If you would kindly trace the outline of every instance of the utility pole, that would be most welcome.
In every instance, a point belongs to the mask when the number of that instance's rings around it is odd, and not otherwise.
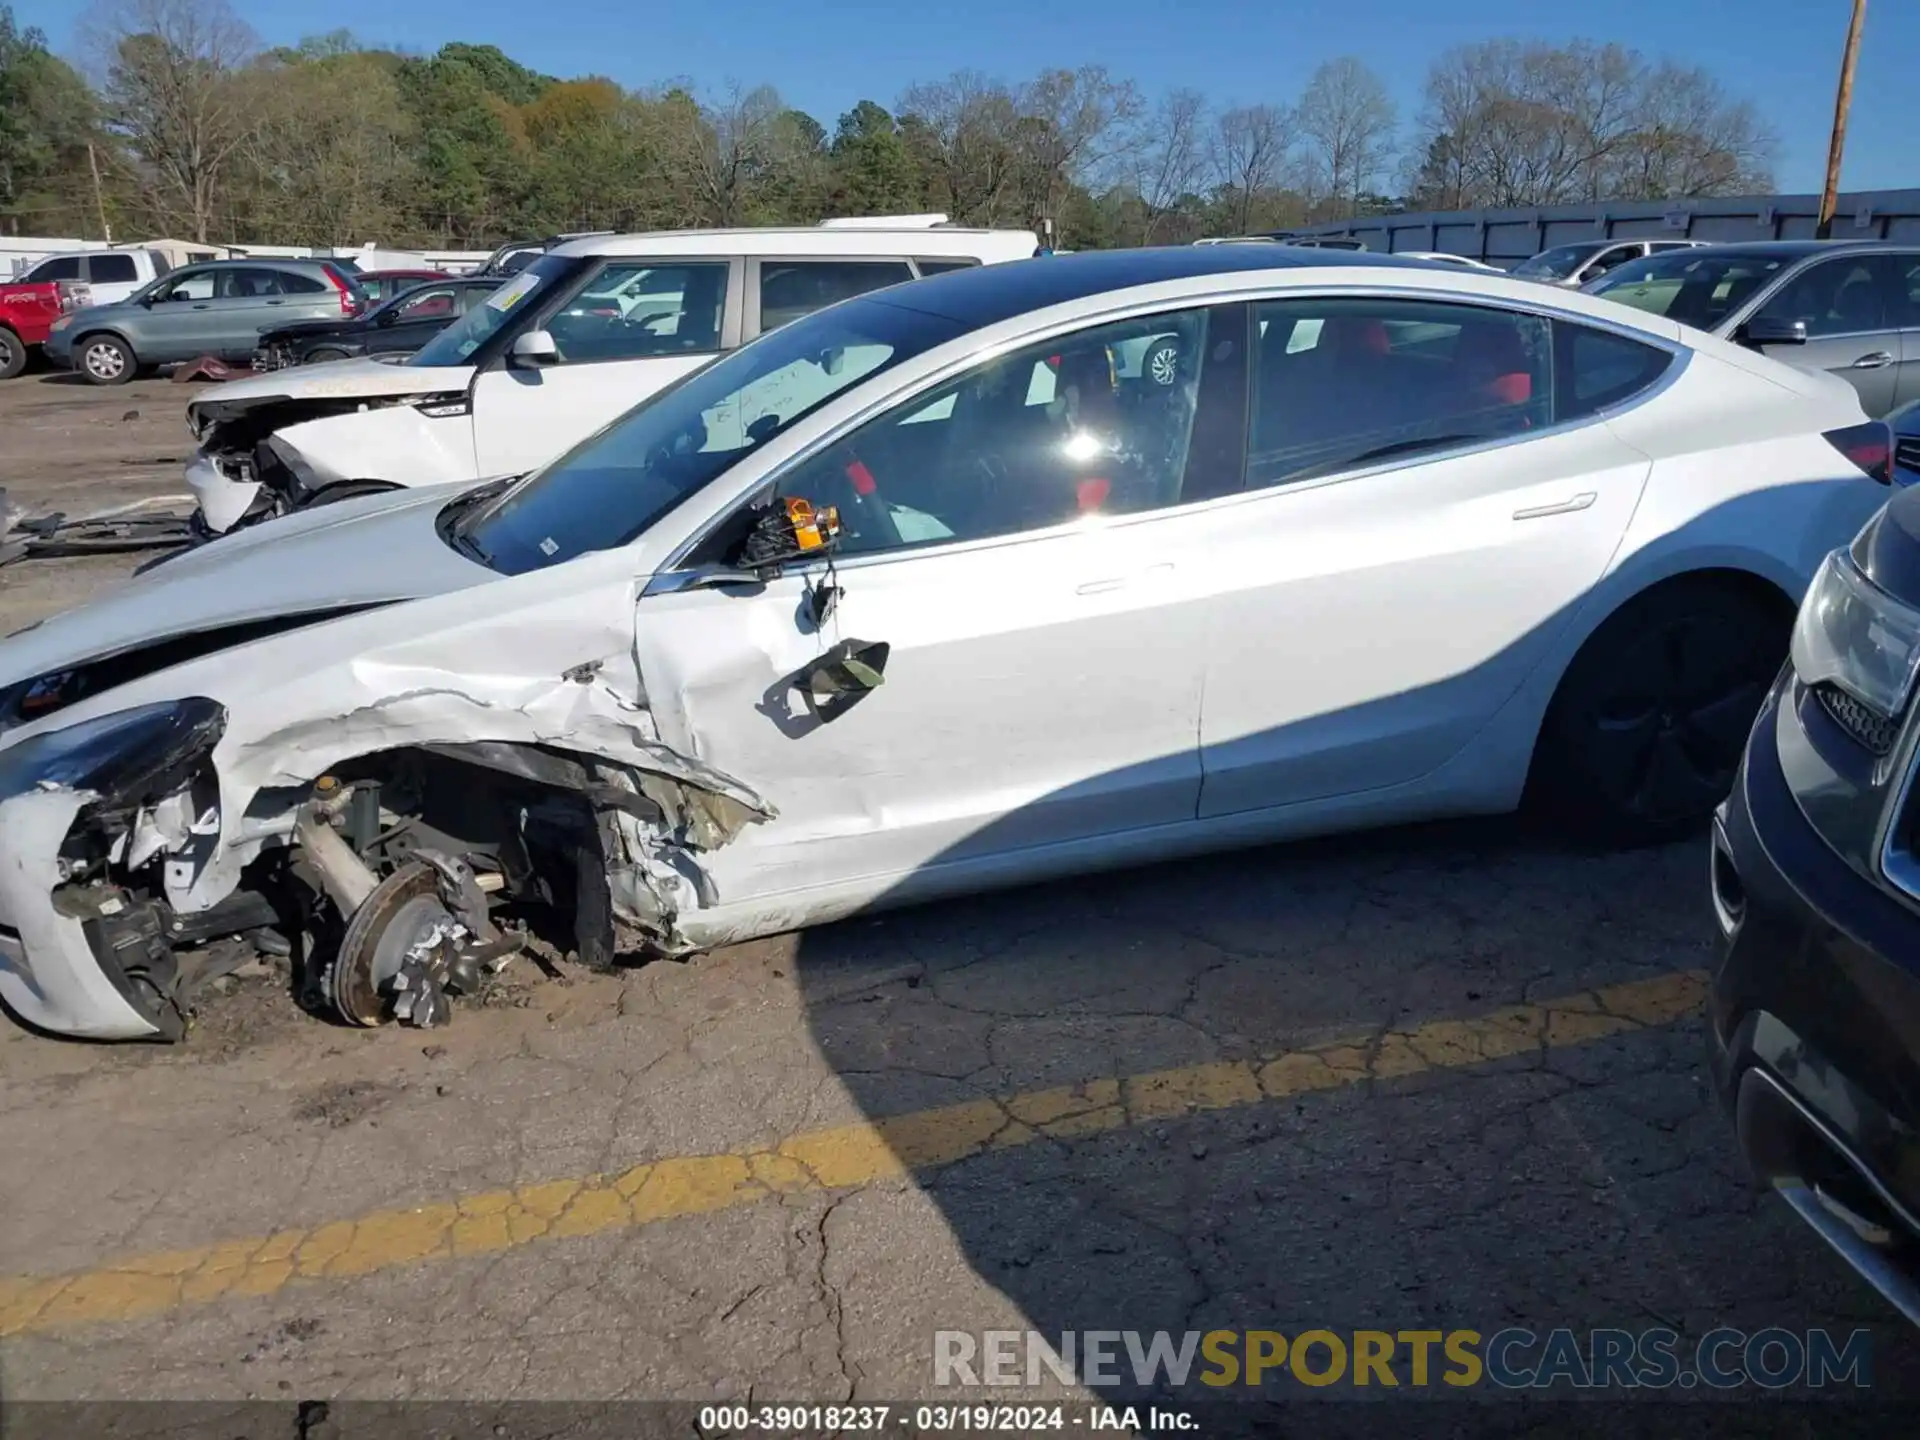
[[[1852,16],[1844,50],[1836,98],[1825,183],[1816,234],[1819,239],[1830,239],[1836,206],[1845,136],[1859,42],[1864,20],[1866,0],[1853,0]]]
[[[95,200],[104,241],[109,247],[113,243],[105,206],[103,190],[94,144],[89,140],[86,145]]]

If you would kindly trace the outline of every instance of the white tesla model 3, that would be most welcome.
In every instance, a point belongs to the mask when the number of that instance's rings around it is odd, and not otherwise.
[[[29,1022],[72,1035],[174,1037],[211,967],[193,941],[274,926],[291,934],[323,1000],[352,1022],[430,1021],[514,945],[527,915],[558,916],[582,959],[689,950],[827,920],[866,907],[1311,832],[1514,807],[1529,793],[1589,831],[1633,838],[1699,822],[1722,796],[1810,575],[1887,496],[1888,437],[1844,385],[1611,303],[1502,277],[1341,252],[1216,245],[1048,258],[941,276],[841,304],[776,330],[677,383],[539,471],[513,480],[392,492],[297,514],[212,543],[0,645],[0,997]],[[1173,357],[1150,374],[1123,358],[1172,341]]]

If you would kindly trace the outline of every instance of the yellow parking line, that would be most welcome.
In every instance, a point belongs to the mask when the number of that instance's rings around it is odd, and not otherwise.
[[[89,1322],[139,1320],[226,1297],[271,1295],[295,1281],[361,1275],[425,1261],[499,1252],[542,1240],[594,1234],[731,1209],[780,1193],[839,1190],[950,1164],[990,1150],[1112,1131],[1147,1121],[1229,1109],[1318,1090],[1455,1068],[1671,1023],[1695,1011],[1703,995],[1704,976],[1687,970],[1535,1004],[1247,1061],[1221,1061],[988,1098],[864,1123],[794,1134],[769,1149],[661,1159],[618,1173],[559,1179],[185,1249],[131,1257],[91,1270],[54,1276],[0,1278],[0,1337]]]

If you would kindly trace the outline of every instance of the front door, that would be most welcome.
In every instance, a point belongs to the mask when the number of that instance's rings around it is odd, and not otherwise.
[[[1518,312],[1389,297],[1282,300],[1259,306],[1247,496],[1210,561],[1229,581],[1212,638],[1203,712],[1203,816],[1221,816],[1380,790],[1424,777],[1459,752],[1518,687],[1610,561],[1652,466],[1601,423],[1562,427],[1649,389],[1674,361],[1669,352],[1608,332]]]
[[[1900,327],[1906,304],[1904,274],[1890,257],[1862,251],[1819,261],[1798,272],[1758,309],[1756,317],[1805,323],[1808,339],[1804,345],[1767,345],[1756,347],[1772,358],[1807,368],[1826,370],[1853,384],[1869,417],[1882,417],[1894,408],[1900,379],[1903,344]]]
[[[478,475],[491,476],[521,472],[550,460],[661,389],[739,342],[739,262],[719,258],[699,261],[609,260],[544,311],[536,326],[553,336],[558,354],[549,362],[531,366],[504,355],[474,381],[472,421]]]
[[[688,587],[694,565],[737,557],[756,510],[738,512],[690,557],[688,570],[660,577],[638,604],[637,658],[663,738],[752,785],[781,811],[710,857],[721,905],[838,884],[924,881],[941,866],[1085,843],[1192,820],[1201,780],[1196,745],[1212,561],[1208,498],[1237,483],[1244,386],[1243,308],[1105,325],[996,359],[905,402],[791,467],[777,480],[776,516],[787,496],[838,507],[844,526],[833,564],[803,562],[761,589]],[[1113,351],[1147,333],[1175,336],[1190,367],[1180,383],[1151,392],[1118,378]],[[807,691],[807,667],[845,644],[881,673],[881,684],[823,708]],[[813,597],[824,584],[839,591],[823,619]]]
[[[192,359],[217,351],[222,322],[215,309],[219,271],[209,268],[188,268],[175,272],[168,281],[149,295],[147,306],[156,323],[142,325],[137,347],[143,362],[159,362]]]

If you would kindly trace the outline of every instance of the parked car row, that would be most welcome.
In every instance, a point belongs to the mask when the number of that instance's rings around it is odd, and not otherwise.
[[[1636,842],[1710,830],[1708,898],[1721,936],[1709,1014],[1713,1072],[1754,1168],[1879,1289],[1920,1322],[1920,989],[1920,487],[1892,483],[1920,460],[1920,404],[1880,421],[1847,375],[1762,354],[1778,294],[1799,324],[1867,312],[1857,287],[1912,275],[1894,248],[1640,256],[1617,282],[1666,299],[1650,305],[1429,261],[1251,242],[1036,258],[1030,234],[874,226],[583,239],[545,250],[402,365],[355,359],[233,383],[193,401],[195,483],[213,538],[105,597],[0,642],[0,998],[47,1032],[177,1040],[208,969],[182,961],[187,945],[301,918],[325,1004],[351,1024],[430,1023],[518,942],[529,906],[557,916],[586,964],[631,951],[678,954],[913,900],[1312,833],[1529,806],[1591,841]]]

